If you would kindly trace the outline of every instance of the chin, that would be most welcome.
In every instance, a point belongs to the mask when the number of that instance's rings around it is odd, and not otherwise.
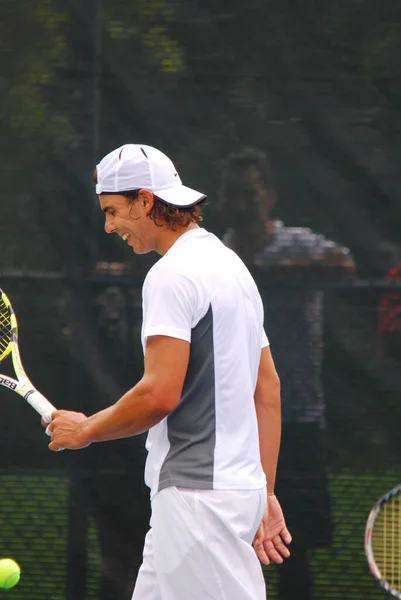
[[[133,252],[138,255],[142,255],[147,254],[153,250],[151,249],[145,249],[132,247]]]

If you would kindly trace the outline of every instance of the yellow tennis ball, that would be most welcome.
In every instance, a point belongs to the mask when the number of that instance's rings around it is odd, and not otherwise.
[[[0,589],[10,589],[14,587],[19,581],[20,577],[20,568],[18,564],[12,559],[8,558],[0,559]]]

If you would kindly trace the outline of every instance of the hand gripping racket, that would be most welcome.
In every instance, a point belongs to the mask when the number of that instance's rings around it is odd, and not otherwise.
[[[6,375],[0,373],[0,385],[1,385],[19,394],[42,416],[47,423],[51,423],[51,415],[56,409],[32,384],[28,378],[22,365],[18,345],[18,329],[16,317],[11,304],[5,293],[0,288],[0,364],[11,353],[14,369],[17,379],[14,379]]]
[[[401,599],[401,484],[380,498],[371,510],[367,522],[365,532],[365,551],[371,572],[385,590],[397,598]]]

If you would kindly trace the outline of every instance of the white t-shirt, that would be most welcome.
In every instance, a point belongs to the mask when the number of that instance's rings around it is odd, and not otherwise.
[[[150,270],[145,280],[143,290],[143,312],[142,343],[145,351],[147,337],[155,335],[166,335],[191,342],[189,363],[180,402],[174,411],[149,431],[146,447],[149,452],[145,472],[145,481],[153,493],[169,486],[203,489],[259,489],[267,484],[261,464],[254,396],[262,347],[267,346],[268,342],[263,326],[263,306],[256,284],[241,259],[215,236],[200,227],[184,233]]]

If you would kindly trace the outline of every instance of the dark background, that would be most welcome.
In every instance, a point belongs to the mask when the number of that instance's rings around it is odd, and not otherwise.
[[[400,480],[400,367],[397,356],[380,358],[378,351],[378,305],[385,289],[384,275],[401,258],[401,79],[401,6],[392,0],[340,0],[334,3],[314,0],[182,1],[152,0],[0,0],[0,286],[9,294],[19,319],[23,362],[35,385],[59,407],[93,412],[111,403],[142,375],[142,359],[139,338],[142,280],[151,260],[136,256],[118,240],[105,235],[92,182],[92,170],[105,153],[129,141],[157,146],[172,158],[184,182],[208,194],[204,226],[221,236],[225,218],[218,209],[222,164],[228,153],[252,144],[267,153],[273,167],[279,201],[276,214],[289,225],[307,226],[350,248],[358,270],[347,282],[316,278],[310,285],[325,290],[324,335],[324,386],[327,414],[326,434],[335,527],[332,545],[311,554],[316,583],[316,599],[380,598],[384,595],[370,575],[363,554],[363,529],[368,510],[377,498]],[[12,393],[0,391],[0,554],[21,561],[24,576],[9,598],[97,599],[101,569],[101,532],[106,519],[112,531],[117,518],[131,527],[133,544],[123,549],[128,558],[139,553],[148,519],[147,493],[142,483],[143,439],[102,444],[79,453],[49,454],[36,414]],[[277,568],[265,571],[271,599],[275,597]],[[261,286],[275,285],[273,280],[262,277]],[[132,558],[131,581],[137,558]]]

